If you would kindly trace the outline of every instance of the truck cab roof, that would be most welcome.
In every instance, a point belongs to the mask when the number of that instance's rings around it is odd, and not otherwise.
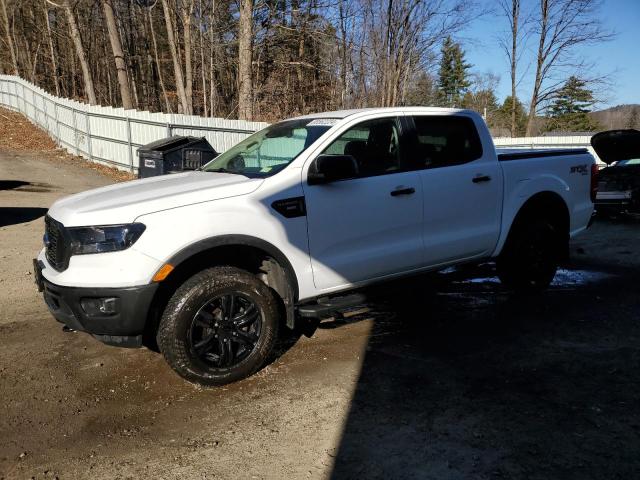
[[[471,113],[471,111],[463,109],[432,107],[412,106],[404,107],[379,107],[355,109],[349,109],[343,110],[322,112],[296,117],[296,119],[318,119],[323,118],[342,119],[360,114],[372,114],[388,112],[413,113],[449,114],[467,113]]]

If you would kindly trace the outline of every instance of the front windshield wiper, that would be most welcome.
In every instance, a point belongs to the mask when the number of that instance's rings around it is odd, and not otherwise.
[[[223,167],[219,167],[219,168],[210,169],[202,170],[206,172],[222,173],[237,174],[235,175],[248,176],[243,173],[236,171],[232,171],[227,169]]]

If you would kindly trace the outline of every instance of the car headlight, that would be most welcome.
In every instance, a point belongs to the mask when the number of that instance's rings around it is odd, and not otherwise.
[[[138,223],[108,226],[82,227],[76,227],[68,228],[68,232],[71,240],[71,255],[99,253],[117,251],[126,249],[135,243],[145,230],[145,225]]]

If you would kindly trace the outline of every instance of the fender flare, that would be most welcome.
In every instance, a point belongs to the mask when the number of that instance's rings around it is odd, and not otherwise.
[[[272,244],[262,239],[247,235],[230,234],[212,237],[200,240],[185,247],[173,255],[166,262],[177,268],[183,262],[197,254],[219,247],[224,247],[243,246],[255,248],[264,252],[275,260],[284,271],[288,281],[288,285],[290,289],[290,299],[284,299],[287,312],[287,325],[292,329],[295,321],[295,306],[297,302],[299,291],[299,286],[295,270],[286,256],[281,250]]]

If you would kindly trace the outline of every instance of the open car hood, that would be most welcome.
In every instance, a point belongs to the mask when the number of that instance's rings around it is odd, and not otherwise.
[[[613,130],[601,132],[595,135],[591,139],[591,144],[599,158],[608,165],[618,161],[640,158],[640,131],[631,129],[625,130]]]

